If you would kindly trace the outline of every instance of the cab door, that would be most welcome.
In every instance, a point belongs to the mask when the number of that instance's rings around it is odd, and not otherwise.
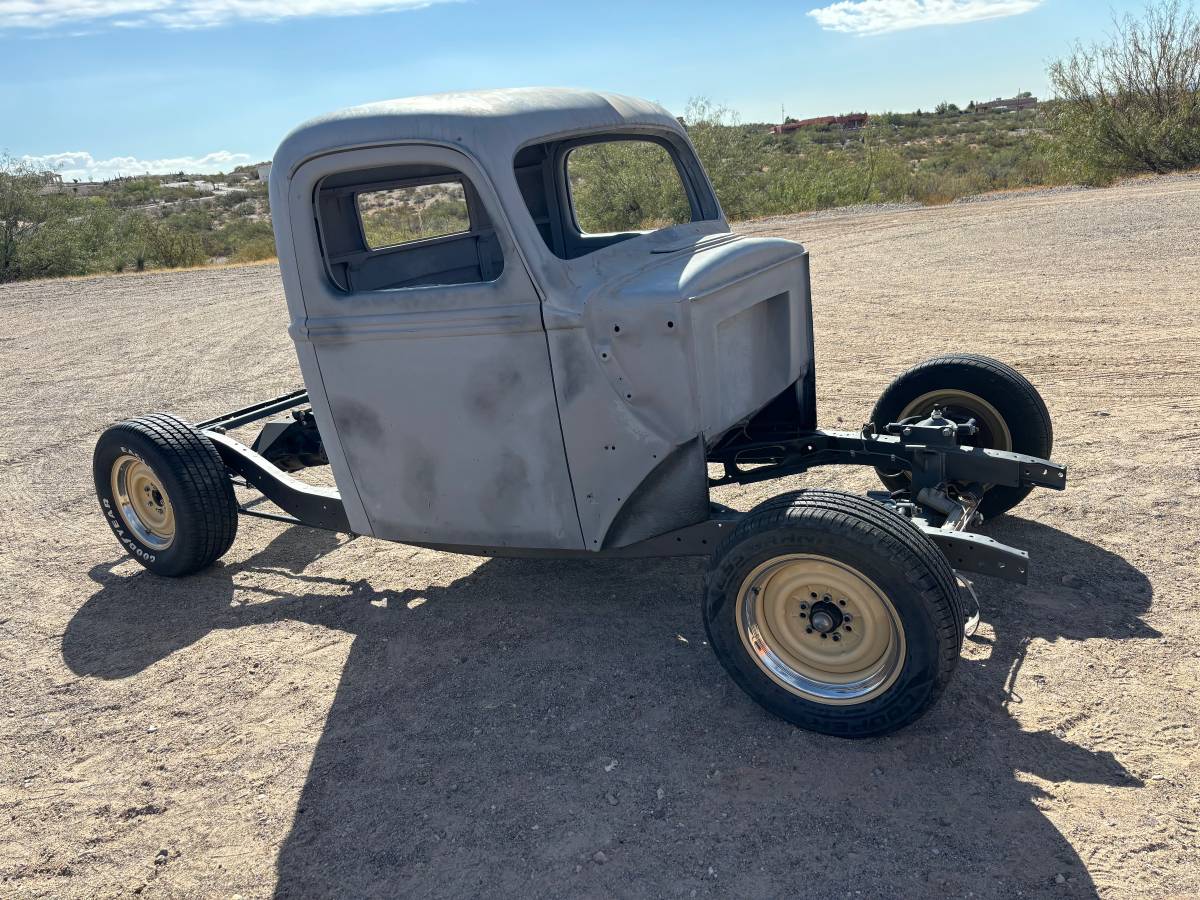
[[[279,248],[292,318],[291,330],[333,471],[353,529],[389,540],[474,547],[582,548],[583,541],[569,478],[538,295],[514,243],[491,185],[467,156],[448,148],[420,144],[338,152],[306,162],[292,175],[287,191],[293,247]]]

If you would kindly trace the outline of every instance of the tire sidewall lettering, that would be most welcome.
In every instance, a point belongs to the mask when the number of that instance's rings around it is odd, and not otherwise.
[[[138,558],[147,562],[155,562],[157,558],[156,554],[148,550],[128,532],[123,519],[114,507],[114,501],[107,497],[101,497],[101,502],[105,517],[121,545]],[[119,450],[121,455],[129,455],[139,460],[144,464],[149,465],[141,454],[121,444]]]

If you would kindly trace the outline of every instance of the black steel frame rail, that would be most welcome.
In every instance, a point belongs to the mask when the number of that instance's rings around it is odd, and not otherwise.
[[[935,488],[948,482],[981,485],[1040,486],[1060,490],[1066,487],[1066,468],[1054,462],[1020,454],[957,445],[952,434],[916,424],[902,429],[900,436],[813,429],[778,441],[737,441],[709,454],[709,462],[724,464],[724,477],[709,480],[712,486],[753,483],[799,473],[818,466],[836,464],[866,465],[911,472],[914,498],[926,487]],[[283,511],[283,515],[238,506],[243,515],[351,534],[344,506],[337,489],[310,485],[298,480],[250,448],[228,437],[224,432],[307,403],[308,391],[299,390],[198,423],[213,444],[235,483],[256,490]],[[709,519],[629,545],[597,551],[588,550],[453,546],[419,542],[406,542],[418,546],[484,556],[601,558],[605,557],[660,557],[710,554],[744,514],[714,504]],[[918,518],[913,522],[941,548],[954,568],[1023,583],[1027,576],[1029,554],[982,535],[935,525]]]
[[[272,399],[257,403],[196,424],[195,427],[201,430],[211,429],[221,431],[230,430],[280,413],[309,402],[309,395],[306,389],[300,389]]]
[[[837,464],[867,465],[888,470],[907,470],[913,473],[914,492],[923,486],[935,487],[944,482],[975,483],[1021,487],[1040,486],[1062,491],[1066,486],[1066,467],[1051,461],[1016,453],[952,444],[920,444],[889,435],[868,436],[854,432],[815,430],[783,441],[739,443],[708,457],[710,462],[725,464],[725,476],[710,480],[710,485],[745,484],[801,473],[817,466]],[[755,465],[749,469],[740,468],[742,464]]]

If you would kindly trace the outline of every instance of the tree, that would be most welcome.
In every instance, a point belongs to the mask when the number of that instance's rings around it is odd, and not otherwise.
[[[1071,55],[1050,65],[1049,76],[1059,100],[1053,118],[1066,157],[1084,180],[1103,181],[1115,174],[1138,171],[1166,172],[1200,165],[1200,20],[1190,5],[1185,7],[1177,0],[1150,3],[1139,20],[1128,15],[1114,21],[1114,29],[1106,41],[1086,47],[1077,43]]]
[[[63,205],[56,195],[44,192],[55,182],[55,175],[39,170],[22,161],[3,154],[0,158],[0,283],[22,278],[20,256],[24,245],[37,231],[59,215]]]

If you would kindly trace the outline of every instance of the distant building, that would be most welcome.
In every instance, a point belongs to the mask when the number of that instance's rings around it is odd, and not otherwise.
[[[62,178],[60,174],[52,172],[37,173],[42,183],[39,193],[45,195],[60,193],[63,191]]]
[[[995,111],[1000,112],[1005,112],[1036,108],[1039,102],[1036,97],[1030,95],[1004,99],[1000,97],[990,101],[974,101],[974,109],[979,112]]]
[[[79,196],[91,196],[103,192],[106,188],[106,183],[100,182],[81,182],[76,179],[69,182],[64,182],[61,176],[56,173],[47,173],[43,178],[44,182],[40,194],[69,194]]]
[[[220,188],[225,187],[224,183],[217,183],[203,179],[187,179],[161,183],[161,188],[178,189],[190,189],[205,193],[214,193]]]
[[[868,121],[868,113],[852,113],[847,115],[818,117],[795,121],[786,122],[772,127],[769,133],[778,134],[784,134],[793,132],[803,128],[816,127],[840,126],[842,130],[849,131],[858,130],[864,127]]]
[[[264,164],[257,166],[256,171],[258,180],[262,182],[268,182],[271,170],[271,163],[269,162]]]

